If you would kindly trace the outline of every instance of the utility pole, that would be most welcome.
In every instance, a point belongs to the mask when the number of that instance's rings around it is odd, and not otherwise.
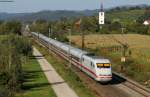
[[[71,29],[68,29],[69,33],[69,52],[68,53],[69,65],[68,67],[71,69],[71,65],[72,65],[71,61],[72,61],[71,53],[70,49],[71,51]]]
[[[48,34],[50,40],[51,37],[52,31],[52,26],[50,24],[49,31],[49,36]],[[50,42],[49,47],[49,49],[52,54],[52,47],[51,49],[52,46]]]
[[[85,46],[85,35],[83,30],[81,34],[82,38],[82,50],[84,50]]]
[[[121,60],[122,64],[121,65],[121,69],[120,67],[121,72],[124,71],[124,67],[126,60],[126,53],[128,49],[128,47],[127,43],[122,43],[123,49]],[[124,34],[124,30],[126,29],[122,27],[121,30],[122,37]],[[126,42],[126,40],[123,41]]]
[[[82,19],[80,18],[75,24],[76,28],[78,29],[79,33],[81,33],[81,37],[82,45],[81,43],[82,47],[81,45],[83,51],[85,47],[84,40],[85,42],[85,35],[84,31],[81,32],[81,25]]]
[[[39,40],[39,31],[38,33],[38,42]]]

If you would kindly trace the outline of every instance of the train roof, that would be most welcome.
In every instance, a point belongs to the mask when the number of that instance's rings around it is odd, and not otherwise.
[[[99,56],[89,56],[93,59],[106,59],[106,58]]]
[[[81,58],[83,54],[84,55],[89,54],[89,53],[78,48],[74,47],[62,42],[52,39],[47,37],[42,34],[39,34],[39,36],[45,40],[46,41],[53,44],[58,47],[62,49],[64,49],[64,47],[68,48],[66,50],[68,51],[70,47],[70,52],[75,56],[79,58]],[[38,35],[37,33],[36,32],[32,32],[32,34]]]

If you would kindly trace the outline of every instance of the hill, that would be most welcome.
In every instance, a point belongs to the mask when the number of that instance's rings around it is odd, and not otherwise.
[[[57,20],[61,18],[61,17],[74,18],[84,16],[89,16],[93,15],[97,12],[99,11],[97,10],[92,10],[76,11],[60,10],[54,11],[50,11],[46,10],[48,11],[43,11],[32,13],[0,13],[0,20],[12,20],[27,21],[31,21],[39,19],[44,19],[49,21],[50,20]]]
[[[38,12],[30,13],[0,13],[0,20],[12,20],[27,21],[31,21],[39,19],[44,19],[49,21],[50,20],[58,20],[62,17],[73,18],[77,18],[83,16],[96,16],[94,15],[98,16],[98,14],[99,10],[97,9],[93,10],[87,10],[77,11],[61,10],[51,11],[47,10]],[[109,9],[104,10],[106,11],[106,17],[108,20],[119,21],[123,22],[134,21],[139,17],[144,14],[144,10],[147,8],[150,8],[149,6],[145,5],[140,5],[136,6],[125,6],[117,7]]]

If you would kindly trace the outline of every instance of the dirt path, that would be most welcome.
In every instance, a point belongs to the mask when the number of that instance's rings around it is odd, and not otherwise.
[[[42,55],[36,48],[33,48],[34,52],[33,51],[34,57],[35,55],[44,73],[52,87],[57,96],[58,97],[78,97],[77,95],[68,85],[59,75],[55,70]]]

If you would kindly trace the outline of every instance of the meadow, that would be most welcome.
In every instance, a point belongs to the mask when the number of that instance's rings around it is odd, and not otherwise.
[[[51,86],[48,82],[48,81],[43,72],[41,69],[41,68],[35,57],[31,57],[27,60],[29,61],[25,64],[23,66],[25,81],[24,81],[22,89],[23,93],[22,93],[16,97],[56,97],[56,96],[52,88],[51,87]]]

